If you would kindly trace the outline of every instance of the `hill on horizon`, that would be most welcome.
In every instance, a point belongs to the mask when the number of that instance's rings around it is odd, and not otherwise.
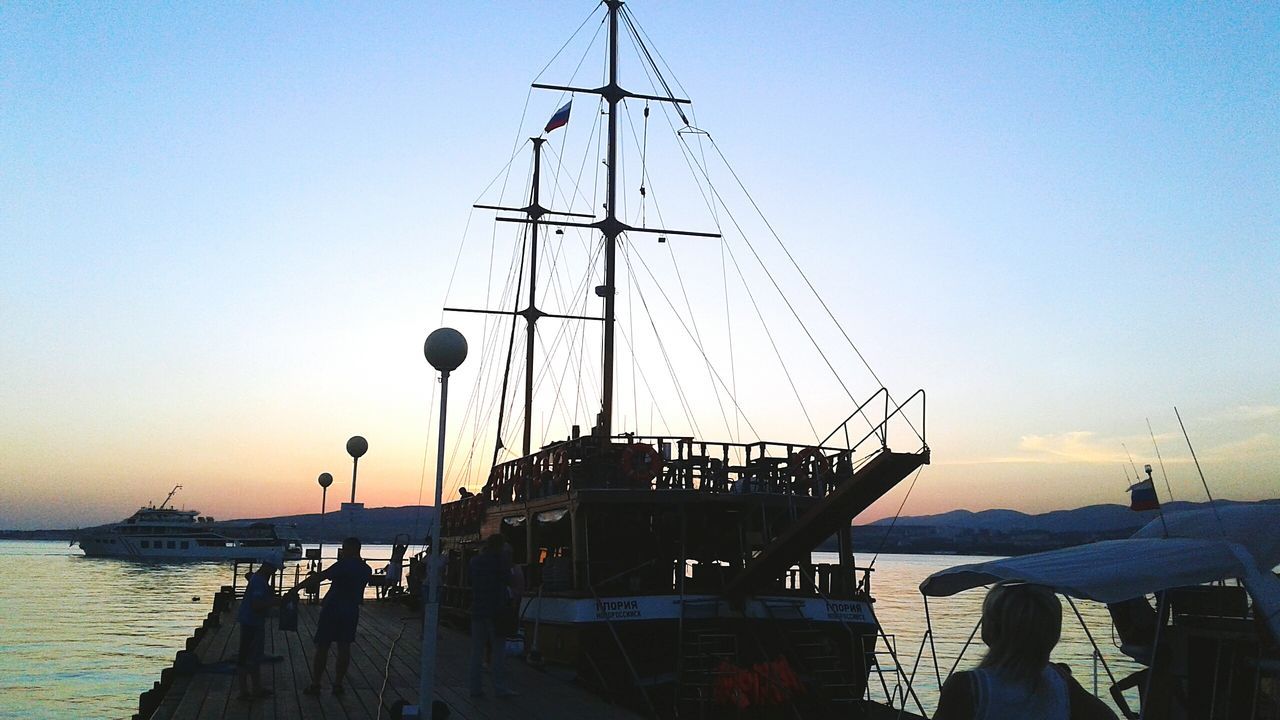
[[[1067,510],[1057,510],[1035,515],[1007,509],[995,509],[978,511],[956,510],[930,516],[904,516],[897,519],[896,526],[948,527],[972,530],[1042,532],[1056,533],[1081,531],[1114,532],[1138,528],[1157,518],[1158,511],[1134,512],[1125,505],[1113,504],[1100,504]],[[1209,507],[1209,502],[1174,501],[1163,505],[1162,511],[1169,513]],[[1226,506],[1280,503],[1280,498],[1252,502],[1216,500],[1214,506]],[[865,526],[884,526],[895,522],[893,518],[882,518]]]

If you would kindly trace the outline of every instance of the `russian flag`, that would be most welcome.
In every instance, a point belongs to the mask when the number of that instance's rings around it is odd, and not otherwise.
[[[567,124],[569,119],[572,100],[571,100],[554,113],[544,128],[544,133],[548,133]]]
[[[1136,511],[1158,510],[1160,506],[1151,478],[1139,482],[1133,485],[1129,488],[1131,495],[1131,510]]]

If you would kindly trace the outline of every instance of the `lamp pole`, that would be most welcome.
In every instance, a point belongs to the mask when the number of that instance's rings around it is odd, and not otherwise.
[[[441,328],[431,332],[424,344],[424,354],[427,360],[441,375],[441,396],[436,465],[435,508],[430,555],[424,575],[424,600],[423,633],[420,664],[419,699],[419,719],[433,716],[434,683],[437,649],[441,579],[440,517],[442,502],[447,410],[448,381],[450,373],[463,363],[467,353],[467,343],[462,334],[451,328]]]
[[[356,501],[356,485],[358,465],[358,459],[368,451],[368,443],[366,439],[361,436],[353,436],[347,441],[346,448],[347,452],[353,459],[353,468],[351,492],[351,502],[353,505]]]
[[[322,489],[322,507],[320,519],[320,533],[318,556],[318,567],[322,566],[323,554],[323,542],[325,530],[325,519],[327,496],[327,489],[333,482],[333,477],[330,473],[326,472],[319,475],[317,481]]]

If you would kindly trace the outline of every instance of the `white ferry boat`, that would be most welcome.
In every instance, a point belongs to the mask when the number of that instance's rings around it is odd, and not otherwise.
[[[236,525],[215,522],[214,517],[202,516],[198,510],[178,510],[168,504],[181,485],[174,487],[159,507],[143,507],[121,522],[82,531],[72,543],[78,543],[87,557],[119,557],[148,560],[206,560],[229,559],[281,560],[302,558],[301,539],[281,536],[274,525],[263,523]]]

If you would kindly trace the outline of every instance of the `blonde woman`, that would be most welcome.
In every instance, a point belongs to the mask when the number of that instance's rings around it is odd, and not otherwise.
[[[976,670],[953,673],[944,684],[935,720],[1116,720],[1115,714],[1074,680],[1064,666],[1049,663],[1050,654],[1060,639],[1062,611],[1057,595],[1047,587],[1021,583],[995,585],[984,600],[981,637],[989,650]]]

